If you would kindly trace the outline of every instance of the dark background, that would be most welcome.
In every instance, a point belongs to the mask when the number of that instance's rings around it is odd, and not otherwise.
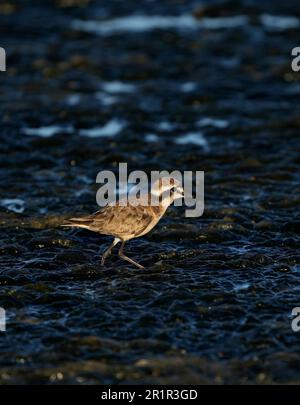
[[[299,335],[291,330],[291,310],[299,304],[299,182],[300,74],[291,70],[291,49],[299,45],[300,13],[298,1],[114,1],[60,0],[56,1],[5,1],[0,3],[0,45],[7,51],[7,72],[0,72],[1,151],[0,193],[0,305],[7,311],[7,331],[0,334],[0,380],[1,384],[30,383],[57,384],[138,383],[299,383]],[[105,268],[100,268],[100,255],[110,241],[106,237],[79,230],[67,230],[59,227],[64,217],[96,211],[96,174],[102,169],[116,169],[118,162],[128,162],[130,169],[205,170],[205,211],[202,218],[185,219],[183,209],[172,207],[151,234],[128,243],[127,254],[146,266],[145,270],[137,270],[115,256],[108,260]],[[225,25],[218,29],[181,27],[137,32],[112,32],[105,35],[76,28],[73,21],[107,21],[131,15],[181,16],[195,15],[198,22],[244,15],[248,16],[248,22],[232,28]],[[290,27],[286,20],[270,20],[264,14],[296,17]],[[108,123],[115,136],[100,136]],[[86,130],[96,128],[96,138],[88,137]],[[182,143],[192,134],[192,142]]]

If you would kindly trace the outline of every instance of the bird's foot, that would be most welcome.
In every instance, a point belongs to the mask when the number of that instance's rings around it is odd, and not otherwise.
[[[133,265],[134,264],[135,265],[140,269],[144,269],[146,268],[142,265],[134,261]]]
[[[134,265],[140,269],[144,269],[144,266],[143,266],[137,262],[127,256],[123,254],[119,254],[120,257],[125,260],[129,262]]]

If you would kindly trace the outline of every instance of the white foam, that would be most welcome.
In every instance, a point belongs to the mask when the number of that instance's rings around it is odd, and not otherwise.
[[[47,126],[36,128],[24,128],[23,131],[25,135],[33,136],[37,136],[45,138],[51,137],[57,134],[62,133],[72,133],[73,131],[73,127],[71,126],[65,126],[53,125],[51,126]]]
[[[158,142],[159,140],[159,139],[158,135],[154,134],[148,134],[145,136],[145,140],[148,142]]]
[[[180,87],[182,92],[186,92],[186,93],[194,91],[197,87],[196,83],[192,82],[185,82],[187,83],[183,83]]]
[[[176,128],[176,124],[172,123],[168,121],[162,121],[164,122],[160,122],[157,127],[158,129],[159,130],[165,132],[170,132]]]
[[[81,99],[81,95],[79,94],[74,93],[74,94],[69,95],[66,100],[67,104],[70,106],[74,106],[79,104]]]
[[[248,289],[250,287],[250,283],[246,282],[245,283],[237,284],[234,286],[234,291],[238,291]]]
[[[201,127],[210,126],[221,129],[227,128],[229,126],[229,122],[225,120],[208,117],[203,117],[205,118],[201,118],[197,123],[198,126]]]
[[[88,129],[81,129],[79,132],[80,135],[92,138],[103,137],[113,137],[117,135],[123,130],[125,126],[123,122],[117,119],[112,119],[103,126],[101,127],[96,127]]]
[[[110,106],[115,104],[118,102],[118,98],[117,97],[110,94],[105,94],[107,93],[100,91],[102,92],[96,92],[95,95],[96,99],[100,101],[102,105],[106,106]]]
[[[263,26],[269,30],[280,31],[295,28],[299,28],[300,26],[300,19],[294,16],[282,16],[276,15],[262,14],[260,17],[260,21]]]
[[[209,18],[205,18],[201,19],[199,23],[200,27],[201,28],[213,30],[224,29],[230,29],[234,28],[243,27],[249,23],[249,18],[245,15],[239,15],[235,16],[221,17]]]
[[[248,23],[248,19],[245,15],[224,17],[208,18],[197,19],[193,15],[185,14],[184,15],[174,16],[162,16],[158,15],[154,16],[146,15],[134,15],[117,18],[109,20],[99,21],[87,20],[89,21],[77,20],[73,21],[72,25],[74,29],[95,33],[99,35],[106,36],[118,33],[127,32],[137,33],[141,32],[152,31],[158,29],[164,30],[162,29],[194,30],[199,28],[215,30],[218,29],[227,29],[241,27]]]
[[[209,145],[202,133],[198,132],[191,132],[193,133],[188,133],[180,136],[175,139],[175,143],[179,145],[182,145],[191,144],[203,147],[204,150],[208,150],[209,149]]]
[[[107,82],[102,84],[102,87],[105,92],[113,94],[124,93],[131,93],[135,92],[136,88],[136,86],[132,84],[118,81],[114,81],[112,82]]]
[[[79,197],[85,194],[88,194],[89,193],[89,189],[85,188],[81,188],[80,190],[75,191],[74,195],[77,197]]]
[[[80,182],[84,184],[89,185],[93,184],[93,180],[89,177],[85,175],[81,175],[77,176],[77,178]]]
[[[25,207],[25,201],[21,199],[17,198],[13,199],[8,199],[2,199],[0,200],[0,204],[1,206],[6,208],[11,211],[18,213],[22,213],[24,211]]]

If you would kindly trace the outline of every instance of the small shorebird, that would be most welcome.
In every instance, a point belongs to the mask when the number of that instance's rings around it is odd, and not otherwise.
[[[61,226],[77,227],[84,228],[102,234],[113,236],[114,240],[102,256],[101,265],[103,266],[106,258],[110,255],[114,246],[121,242],[120,248],[118,252],[119,257],[142,269],[144,267],[132,259],[126,256],[123,251],[125,244],[128,240],[142,236],[149,232],[158,222],[175,199],[184,198],[184,191],[180,184],[176,179],[164,177],[156,181],[151,188],[151,193],[141,196],[139,205],[129,205],[128,200],[126,205],[122,206],[119,201],[113,205],[107,205],[102,209],[90,215],[79,218],[72,218],[68,220]],[[151,197],[156,197],[160,205],[151,205]]]

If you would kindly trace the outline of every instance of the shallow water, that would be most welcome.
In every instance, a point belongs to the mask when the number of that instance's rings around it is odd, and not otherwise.
[[[28,383],[60,384],[65,383],[299,383],[299,335],[291,330],[291,310],[299,305],[299,128],[299,75],[290,69],[290,49],[299,44],[299,30],[283,16],[300,17],[296,2],[251,2],[252,6],[211,6],[201,9],[198,3],[114,2],[78,8],[54,7],[50,0],[36,8],[21,0],[20,5],[12,14],[0,15],[1,46],[8,49],[8,71],[1,75],[1,167],[0,242],[1,258],[0,281],[0,306],[7,310],[7,332],[0,335],[0,380],[1,384]],[[151,234],[127,244],[126,253],[146,266],[145,270],[138,270],[113,255],[105,268],[100,268],[100,254],[110,242],[109,238],[84,231],[59,228],[63,218],[95,211],[96,175],[100,170],[117,168],[118,162],[128,162],[130,170],[205,170],[205,210],[202,218],[185,219],[183,207],[172,207]],[[120,18],[126,21],[134,14],[147,16],[176,16],[176,26],[152,27],[137,34],[126,31],[101,36],[74,28],[74,21],[107,20],[105,27]],[[231,18],[246,15],[249,24],[211,29],[201,19]],[[175,143],[182,135],[200,133],[209,146]],[[191,15],[201,29],[179,29],[181,15]],[[280,16],[276,20],[260,19],[264,14]],[[116,129],[115,123],[125,123]]]

